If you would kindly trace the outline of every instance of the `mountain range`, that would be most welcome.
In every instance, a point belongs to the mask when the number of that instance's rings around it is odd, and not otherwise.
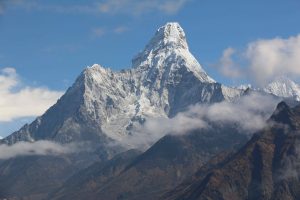
[[[297,180],[278,184],[271,180],[273,171],[281,169],[283,160],[290,159],[288,148],[296,148],[292,139],[299,126],[299,107],[291,108],[286,103],[280,103],[272,116],[266,123],[265,128],[257,132],[251,129],[246,131],[239,126],[236,121],[220,120],[216,121],[204,115],[200,120],[194,120],[196,113],[187,111],[196,110],[195,106],[209,106],[224,103],[235,105],[252,95],[266,96],[275,100],[269,103],[269,107],[275,108],[277,103],[284,100],[294,105],[300,100],[300,86],[286,78],[279,78],[262,89],[252,89],[248,87],[229,87],[217,82],[207,74],[189,50],[185,34],[179,23],[168,23],[158,29],[143,51],[132,59],[132,68],[116,72],[96,64],[85,69],[78,77],[75,82],[58,101],[41,116],[0,141],[4,145],[13,146],[21,142],[33,143],[46,140],[64,146],[72,144],[79,145],[77,151],[61,155],[44,155],[18,156],[0,161],[0,199],[161,199],[271,199],[279,194],[292,199],[298,198]],[[179,120],[172,123],[173,128],[164,124],[174,119]],[[286,133],[278,124],[286,124],[287,128]],[[264,111],[256,110],[252,112],[259,115]],[[189,128],[178,131],[182,127],[187,124]],[[162,133],[157,129],[165,126]],[[268,112],[264,116],[273,114]],[[230,115],[239,115],[234,112]]]
[[[149,117],[164,117],[166,118],[175,116],[178,112],[183,111],[189,106],[198,103],[208,103],[219,102],[225,100],[229,101],[242,95],[244,91],[224,86],[216,82],[210,77],[205,72],[189,50],[184,32],[178,23],[169,23],[159,29],[144,50],[133,59],[131,69],[118,72],[114,72],[109,69],[96,65],[89,67],[82,72],[75,82],[59,100],[56,104],[49,109],[45,114],[38,118],[30,125],[26,125],[18,131],[3,139],[6,143],[11,144],[21,141],[51,140],[63,143],[86,140],[101,142],[105,145],[111,140],[118,142]],[[125,148],[129,148],[125,143]]]

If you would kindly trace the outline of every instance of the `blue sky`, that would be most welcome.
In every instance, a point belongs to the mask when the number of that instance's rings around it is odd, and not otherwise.
[[[85,67],[97,63],[116,70],[130,67],[132,58],[145,46],[158,27],[170,21],[178,21],[185,31],[191,51],[208,73],[217,81],[230,85],[254,81],[253,77],[243,78],[222,73],[217,64],[225,64],[220,61],[225,50],[231,47],[237,53],[236,57],[247,51],[247,45],[263,39],[272,41],[278,37],[288,40],[299,35],[300,5],[300,0],[251,0],[246,1],[234,0],[221,1],[217,0],[123,0],[80,0],[76,1],[58,0],[0,0],[0,70],[9,67],[14,68],[22,87],[39,88],[46,88],[50,91],[65,91]],[[5,135],[18,128],[25,121],[32,120],[32,116],[22,116],[0,122],[0,134]],[[238,65],[238,70],[243,69],[243,65]]]

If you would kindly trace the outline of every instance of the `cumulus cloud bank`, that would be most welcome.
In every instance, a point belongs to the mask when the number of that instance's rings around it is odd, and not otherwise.
[[[193,130],[210,128],[209,122],[235,125],[242,133],[251,134],[261,129],[266,125],[266,121],[274,111],[279,100],[270,95],[265,95],[258,93],[253,93],[242,97],[235,102],[229,102],[225,101],[209,105],[198,104],[190,107],[185,112],[179,113],[174,118],[148,118],[143,125],[137,127],[133,130],[132,134],[126,137],[121,141],[125,146],[129,146],[134,148],[145,149],[164,136],[168,134],[173,135],[180,135],[188,133]]]
[[[33,143],[27,142],[19,142],[10,146],[5,144],[1,145],[0,146],[0,159],[6,159],[13,158],[19,156],[41,155],[57,155],[73,153],[79,151],[82,147],[82,145],[74,143],[66,144],[62,145],[54,142],[46,141],[38,141]]]
[[[40,115],[47,110],[50,106],[54,104],[57,100],[64,92],[48,90],[49,88],[24,86],[16,71],[14,68],[5,68],[0,70],[0,122],[7,122],[17,118],[24,117],[31,117]]]
[[[262,39],[249,43],[244,51],[238,51],[232,48],[229,48],[224,51],[219,63],[219,69],[222,74],[227,77],[232,78],[248,78],[254,83],[260,86],[263,86],[274,78],[283,75],[291,77],[300,77],[300,35],[287,38]],[[243,67],[243,71],[241,71],[241,67]]]

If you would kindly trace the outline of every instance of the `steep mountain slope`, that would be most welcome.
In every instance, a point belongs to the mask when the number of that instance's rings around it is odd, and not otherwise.
[[[32,195],[44,195],[59,186],[64,181],[84,167],[83,163],[88,165],[95,161],[102,165],[119,153],[135,147],[125,142],[128,136],[134,136],[135,127],[139,127],[149,118],[155,118],[159,117],[168,118],[174,117],[177,113],[196,103],[208,103],[219,102],[224,100],[231,101],[243,94],[242,90],[234,89],[221,85],[208,76],[197,61],[189,51],[184,32],[178,23],[168,23],[159,29],[144,50],[135,57],[131,69],[114,72],[109,69],[96,65],[86,68],[79,76],[74,83],[59,100],[40,117],[31,124],[27,124],[17,131],[0,141],[1,144],[5,143],[11,145],[20,141],[34,142],[40,140],[49,140],[63,144],[89,141],[88,148],[95,150],[91,153],[80,152],[76,154],[58,156],[54,158],[46,156],[28,157],[19,157],[4,161],[0,161],[0,173],[2,178],[0,183],[1,191],[5,192],[5,198],[20,196],[28,199]],[[166,165],[172,168],[169,173],[164,168],[163,172],[168,179],[168,186],[178,167],[172,167],[172,157],[167,159]],[[189,165],[194,169],[198,161],[202,164],[209,156],[200,157],[196,155]],[[152,168],[143,176],[152,178],[151,173],[156,170]],[[191,156],[195,155],[193,148],[185,152],[193,151]],[[134,172],[130,170],[124,177]],[[23,171],[18,176],[14,176],[19,171]],[[37,179],[38,187],[33,183]],[[133,184],[137,177],[133,177]],[[36,176],[32,174],[35,169]],[[153,180],[150,185],[155,185]],[[49,166],[52,170],[46,170]],[[5,181],[11,177],[11,181]]]
[[[300,136],[300,106],[296,106],[295,108],[291,108],[283,102],[281,102],[272,116],[269,121],[269,126],[259,133],[255,134],[251,140],[242,148],[236,154],[221,162],[215,167],[206,171],[205,175],[200,172],[192,179],[184,183],[176,189],[166,194],[163,199],[193,200],[198,199],[212,199],[233,200],[244,199],[255,200],[259,199],[270,200],[288,199],[295,200],[300,198],[299,166],[300,156],[299,146]]]
[[[110,180],[104,178],[108,175],[96,172],[101,168],[95,169],[94,167],[90,167],[73,176],[57,191],[52,195],[50,199],[122,199],[157,199],[161,194],[180,183],[181,181],[190,176],[201,166],[212,157],[225,150],[238,148],[248,140],[247,136],[239,133],[237,129],[231,126],[219,125],[215,125],[214,128],[195,131],[189,134],[180,136],[166,136],[160,140],[144,153],[136,158],[133,162],[129,163],[124,170],[114,176],[110,176]],[[82,176],[82,174],[93,174],[93,176]],[[114,168],[118,167],[115,164]]]
[[[53,157],[47,156],[19,157],[4,161],[0,161],[0,198],[18,198],[39,199],[53,192],[48,199],[154,199],[177,185],[191,175],[213,157],[221,152],[233,149],[244,143],[247,139],[246,135],[240,133],[235,124],[227,125],[221,124],[213,124],[210,129],[196,130],[190,134],[175,136],[165,136],[139,157],[139,152],[126,150],[136,147],[127,143],[128,136],[134,137],[136,128],[142,126],[148,118],[171,118],[180,112],[197,103],[209,104],[224,101],[234,101],[242,95],[251,94],[249,90],[229,88],[216,82],[208,76],[197,61],[189,51],[185,35],[181,27],[176,23],[168,23],[159,29],[144,50],[135,57],[131,69],[115,72],[97,65],[85,69],[59,101],[42,116],[1,141],[10,145],[20,141],[28,141],[49,140],[64,144],[64,143],[89,141],[89,148],[93,147],[95,151]],[[92,166],[87,166],[96,161]]]
[[[75,154],[77,155],[43,156],[22,156],[5,160],[0,160],[0,199],[28,199],[37,200],[45,198],[49,192],[59,187],[62,183],[79,170],[85,168],[98,160],[99,163],[101,160],[97,158],[97,155],[90,153],[84,153],[84,155]]]
[[[184,110],[189,106],[196,103],[211,103],[234,99],[243,94],[242,90],[234,89],[221,85],[208,76],[197,61],[189,51],[184,32],[178,23],[168,23],[159,29],[144,50],[133,59],[132,69],[115,72],[97,65],[88,68],[83,71],[71,88],[65,93],[61,99],[42,116],[38,118],[30,125],[26,125],[18,131],[5,138],[3,142],[10,144],[20,141],[52,140],[63,143],[89,140],[104,148],[113,141],[121,143],[127,149],[133,148],[122,142],[123,137],[131,133],[133,128],[140,125],[149,117],[171,117]]]

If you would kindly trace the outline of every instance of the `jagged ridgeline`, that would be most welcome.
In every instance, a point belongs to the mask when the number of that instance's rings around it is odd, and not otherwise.
[[[51,144],[58,148],[65,149],[71,146],[73,150],[62,154],[43,152],[44,155],[36,154],[34,148],[29,156],[13,156],[7,159],[0,159],[0,199],[26,199],[30,200],[45,199],[65,199],[146,200],[161,199],[241,199],[248,195],[252,199],[273,195],[273,191],[283,191],[290,194],[282,197],[300,197],[293,192],[299,192],[293,187],[299,187],[298,182],[285,182],[278,186],[278,190],[272,189],[271,172],[259,169],[265,166],[269,169],[272,164],[270,160],[275,152],[282,151],[285,155],[291,151],[283,148],[293,138],[292,134],[283,134],[263,133],[261,137],[256,135],[246,146],[239,150],[249,139],[253,132],[250,128],[247,133],[235,123],[223,123],[203,117],[207,126],[201,128],[199,120],[192,121],[196,128],[179,131],[171,127],[158,134],[157,129],[142,129],[146,124],[154,119],[162,126],[175,119],[193,120],[194,115],[198,116],[196,105],[206,107],[218,104],[220,108],[237,105],[249,106],[246,111],[260,113],[253,105],[267,105],[273,110],[273,103],[279,101],[279,96],[293,103],[300,98],[300,86],[289,80],[281,78],[271,83],[264,89],[257,89],[246,87],[232,88],[217,82],[207,74],[189,50],[185,34],[179,23],[168,23],[158,29],[153,37],[143,50],[133,59],[131,68],[116,72],[96,64],[85,69],[61,98],[40,117],[0,141],[7,148],[20,148],[26,142],[32,144]],[[289,120],[291,116],[297,130],[299,109],[293,110],[283,103],[278,109],[288,110],[283,118]],[[266,95],[275,101],[259,102],[252,102],[263,98],[253,98],[253,95]],[[228,118],[243,119],[237,108]],[[282,116],[274,114],[272,119],[280,123]],[[233,197],[222,190],[233,191]],[[178,120],[182,126],[189,122]],[[247,177],[243,177],[239,172],[246,173]],[[258,121],[264,125],[263,117]],[[256,187],[266,184],[262,189]],[[137,144],[141,139],[146,142]],[[270,113],[261,113],[268,117]],[[276,160],[282,158],[276,154]],[[240,178],[238,183],[234,177]],[[275,169],[282,169],[278,165]],[[238,190],[239,184],[242,191]],[[245,101],[248,96],[252,97]],[[262,172],[268,174],[263,176]],[[278,143],[274,143],[275,138]],[[276,161],[276,165],[281,163]]]
[[[123,137],[129,134],[135,126],[139,125],[148,118],[162,117],[166,118],[175,116],[178,112],[183,111],[189,106],[198,103],[212,103],[226,100],[230,101],[242,95],[243,90],[226,87],[210,78],[189,50],[184,31],[178,23],[167,23],[166,25],[158,29],[154,36],[146,46],[144,50],[135,57],[131,69],[116,72],[98,65],[86,68],[80,75],[72,86],[45,114],[37,118],[31,125],[26,125],[20,130],[5,138],[4,142],[11,144],[21,141],[51,140],[62,143],[86,140],[94,142],[103,146],[113,141],[117,143],[121,141]],[[121,143],[127,149],[131,147]]]

